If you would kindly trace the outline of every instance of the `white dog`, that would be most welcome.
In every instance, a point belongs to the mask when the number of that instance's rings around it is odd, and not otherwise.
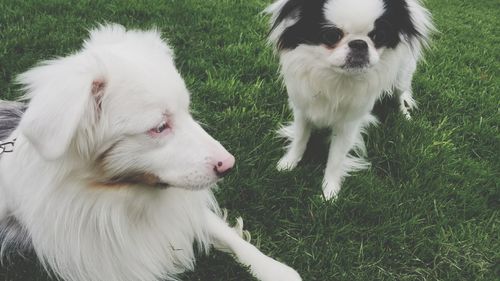
[[[329,199],[337,196],[343,179],[349,172],[365,168],[369,163],[348,153],[354,149],[360,157],[366,153],[361,133],[366,126],[377,121],[370,113],[376,101],[385,93],[395,90],[399,95],[402,113],[409,119],[409,110],[417,105],[412,97],[411,81],[423,48],[427,45],[429,33],[433,28],[429,12],[416,0],[279,0],[265,10],[272,14],[270,40],[280,54],[281,70],[289,97],[290,104],[294,114],[294,120],[291,126],[283,128],[280,133],[289,139],[291,143],[286,153],[278,163],[277,168],[281,170],[291,170],[299,163],[305,150],[312,128],[316,127],[331,128],[333,132],[323,184],[324,196]]]
[[[229,227],[222,216],[210,188],[234,165],[234,157],[202,129],[189,113],[190,95],[174,64],[172,51],[156,31],[127,31],[120,25],[106,25],[93,30],[80,51],[67,57],[47,61],[19,76],[30,102],[17,128],[16,124],[22,113],[22,105],[5,102],[0,103],[1,136],[9,127],[11,132],[6,140],[15,142],[14,151],[0,155],[0,205],[2,248],[4,255],[12,246],[31,245],[44,266],[66,281],[144,281],[176,278],[177,274],[193,269],[195,256],[194,243],[205,252],[213,245],[220,250],[229,251],[259,279],[267,281],[294,281],[302,279],[293,269],[268,257],[242,238],[241,221],[235,229]]]

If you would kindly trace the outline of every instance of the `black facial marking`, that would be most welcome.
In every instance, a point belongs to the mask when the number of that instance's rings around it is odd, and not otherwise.
[[[385,9],[385,13],[375,21],[375,29],[368,34],[374,43],[376,48],[384,47],[395,48],[401,41],[400,35],[402,35],[406,38],[409,39],[413,37],[420,37],[423,35],[419,33],[411,19],[410,13],[407,2],[403,0],[383,0]]]
[[[293,49],[302,44],[317,45],[324,44],[328,46],[334,46],[343,36],[342,31],[328,23],[325,19],[323,11],[323,6],[327,0],[289,0],[282,8],[273,24],[271,31],[275,29],[281,22],[288,18],[292,18],[296,15],[300,18],[295,24],[287,28],[279,37],[277,46],[278,50]]]
[[[279,50],[294,49],[300,44],[317,45],[323,44],[329,46],[335,46],[344,36],[343,32],[325,19],[323,10],[325,3],[329,0],[289,0],[282,8],[279,12],[272,26],[271,32],[286,19],[291,18],[298,17],[299,19],[295,24],[285,29],[278,39],[277,47]],[[409,8],[406,0],[382,0],[384,3],[385,11],[381,17],[376,20],[374,29],[368,34],[377,48],[384,47],[394,48],[401,42],[400,35],[404,35],[407,39],[424,36],[419,33],[411,19]]]
[[[399,33],[392,25],[381,18],[379,18],[375,24],[375,29],[368,34],[369,38],[374,42],[376,49],[384,46],[394,48],[399,42]]]

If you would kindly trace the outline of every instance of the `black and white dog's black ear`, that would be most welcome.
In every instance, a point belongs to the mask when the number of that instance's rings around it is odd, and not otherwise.
[[[105,84],[104,79],[99,74],[98,65],[93,57],[80,54],[45,62],[22,74],[18,78],[18,82],[23,85],[26,92],[25,98],[30,99],[28,107],[20,123],[19,127],[22,133],[35,147],[40,154],[47,159],[57,159],[67,151],[85,114],[97,114],[93,111],[99,110]]]
[[[287,49],[294,49],[300,44],[304,43],[311,44],[317,44],[321,43],[321,29],[325,23],[324,12],[323,10],[326,0],[278,0],[267,8],[264,12],[271,15],[271,26],[269,36],[269,40],[279,51]]]
[[[300,15],[300,10],[303,4],[303,0],[278,0],[272,4],[265,9],[264,12],[271,15],[271,26],[269,35],[269,39],[271,43],[278,44],[279,38],[287,28],[291,26],[297,22]]]
[[[271,14],[271,25],[272,23],[271,29],[274,29],[286,19],[292,17],[298,17],[300,10],[303,5],[304,0],[278,0],[269,6],[263,11],[266,13]]]

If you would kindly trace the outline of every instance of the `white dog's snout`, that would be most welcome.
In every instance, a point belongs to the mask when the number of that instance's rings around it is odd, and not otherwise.
[[[227,152],[228,156],[224,158],[217,158],[216,163],[214,163],[214,170],[218,176],[223,176],[227,174],[234,166],[235,162],[235,160],[234,156],[228,153]]]

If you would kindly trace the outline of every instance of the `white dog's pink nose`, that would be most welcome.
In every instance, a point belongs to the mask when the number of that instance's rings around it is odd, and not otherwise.
[[[217,161],[214,167],[214,171],[216,172],[217,176],[222,177],[229,173],[233,167],[235,163],[235,159],[233,155],[229,154],[230,155],[223,160],[221,160]]]

